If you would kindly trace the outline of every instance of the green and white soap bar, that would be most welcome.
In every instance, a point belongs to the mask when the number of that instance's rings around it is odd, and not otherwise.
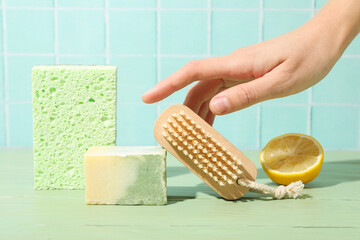
[[[33,135],[35,182],[35,189],[84,189],[85,185],[83,156],[89,147],[97,145],[115,145],[116,93],[116,66],[88,66],[56,65],[54,66],[35,66],[32,71],[33,119]]]
[[[152,147],[92,147],[86,153],[84,159],[85,164],[86,200],[86,204],[109,204],[132,205],[164,205],[167,203],[166,180],[166,150],[158,146]]]

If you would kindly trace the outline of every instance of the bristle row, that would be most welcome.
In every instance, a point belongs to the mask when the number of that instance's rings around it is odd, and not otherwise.
[[[175,132],[171,131],[169,131],[170,135],[166,135],[166,139],[176,148],[180,151],[186,156],[193,160],[194,164],[205,173],[210,176],[213,180],[217,182],[221,185],[225,185],[225,183],[222,179],[224,174],[215,167],[213,163],[208,160],[208,158],[204,157],[203,153],[201,153],[196,149],[192,146],[188,144],[187,146],[187,150],[184,149],[186,144],[184,142],[178,141],[179,139],[175,137]],[[226,179],[228,184],[233,184],[233,181],[229,179],[226,176],[225,181]]]
[[[242,174],[242,172],[239,168],[239,165],[241,165],[240,161],[237,160],[235,156],[228,151],[227,152],[226,148],[216,141],[216,139],[214,138],[208,133],[198,124],[193,120],[190,121],[192,125],[188,124],[190,123],[182,119],[189,119],[186,114],[182,115],[180,114],[183,118],[180,117],[178,114],[173,115],[179,125],[188,130],[193,129],[195,125],[195,128],[199,130],[197,131],[192,131],[192,134],[196,136],[197,139],[208,147],[209,147],[211,151],[215,153],[232,168],[234,172],[238,174]],[[206,149],[202,151],[209,151]],[[230,159],[234,160],[232,161],[228,160]],[[186,134],[186,130],[184,131]],[[200,131],[201,133],[198,132]]]
[[[199,139],[204,143],[209,145],[208,146],[208,147],[216,149],[216,151],[222,151],[226,152],[226,149],[224,148],[222,149],[219,143],[208,133],[198,124],[193,120],[190,121],[190,123],[185,121],[181,121],[181,119],[177,119],[178,121],[180,120],[181,124],[183,124],[187,129],[191,129],[193,128],[197,129],[192,133]],[[227,154],[230,156],[230,153]]]
[[[186,156],[192,160],[201,170],[222,186],[226,184],[234,184],[238,176],[243,173],[239,168],[240,162],[220,144],[198,124],[188,116],[185,112],[181,111],[180,114],[172,114],[173,119],[169,118],[163,127],[166,131],[162,133],[165,139]],[[235,162],[229,160],[234,158]]]
[[[235,182],[229,178],[215,167],[214,163],[210,162],[208,158],[204,157],[204,154],[200,152],[189,144],[186,146],[187,150],[184,149],[184,142],[179,141],[179,140],[175,131],[168,130],[170,131],[167,132],[171,135],[169,135],[165,132],[164,131],[163,135],[167,140],[169,142],[177,149],[183,153],[186,156],[193,160],[194,164],[205,173],[222,186],[223,186],[227,183],[228,184],[232,184]],[[172,126],[172,124],[170,121],[170,125]],[[170,128],[168,127],[168,129],[172,129]],[[229,174],[233,174],[231,173],[229,172]]]

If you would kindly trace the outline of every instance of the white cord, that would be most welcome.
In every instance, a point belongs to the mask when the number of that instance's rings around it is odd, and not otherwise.
[[[276,198],[277,199],[290,198],[294,198],[294,199],[300,195],[304,187],[304,184],[300,181],[294,182],[286,186],[282,185],[278,186],[277,188],[273,188],[269,186],[245,179],[240,179],[240,178],[236,181],[238,185],[250,188],[250,191],[263,194],[270,194]]]

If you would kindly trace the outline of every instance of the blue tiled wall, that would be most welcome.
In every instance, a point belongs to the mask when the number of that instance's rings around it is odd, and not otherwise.
[[[310,19],[317,10],[327,2],[324,0],[146,0],[0,0],[0,147],[32,147],[31,76],[31,67],[36,64],[109,64],[118,66],[117,145],[152,145],[156,144],[152,134],[152,127],[157,115],[169,105],[182,102],[186,95],[188,87],[171,96],[160,103],[152,105],[142,104],[141,95],[159,81],[165,78],[191,60],[227,54],[240,47],[249,45],[281,35],[301,25]],[[271,138],[287,132],[298,132],[312,135],[320,141],[325,149],[360,150],[360,37],[357,37],[328,76],[316,86],[299,94],[258,104],[247,109],[225,116],[217,117],[214,127],[241,149],[261,149]]]
[[[109,42],[110,52],[113,54],[142,54],[146,55],[153,54],[157,53],[156,44],[156,11],[152,10],[123,11],[118,10],[109,10]]]

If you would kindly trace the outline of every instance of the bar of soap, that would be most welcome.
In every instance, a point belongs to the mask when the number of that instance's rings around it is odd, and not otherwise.
[[[32,71],[33,119],[33,134],[35,189],[85,189],[83,156],[89,147],[97,145],[115,145],[116,93],[116,66],[88,66],[56,65],[54,66],[35,66]]]
[[[164,205],[167,203],[166,182],[166,150],[159,146],[147,147],[108,147],[91,147],[85,154],[84,160],[85,164],[86,200],[86,204],[108,204],[131,205]]]

